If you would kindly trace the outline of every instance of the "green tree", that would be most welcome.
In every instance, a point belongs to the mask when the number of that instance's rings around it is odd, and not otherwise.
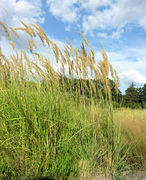
[[[135,87],[134,88],[134,83],[130,83],[132,84],[127,88],[125,92],[127,93],[124,95],[124,104],[126,107],[135,108],[136,108],[140,107],[140,102],[139,104],[140,98],[139,100],[139,95]]]
[[[138,88],[135,89],[137,90],[139,97],[139,102],[141,106],[141,107],[146,109],[146,84],[143,85],[145,86]]]
[[[143,87],[139,87],[141,88],[136,88],[137,91],[139,96],[139,103],[142,108],[143,108]]]
[[[143,87],[143,93],[142,100],[143,108],[145,108],[146,110],[146,82]]]

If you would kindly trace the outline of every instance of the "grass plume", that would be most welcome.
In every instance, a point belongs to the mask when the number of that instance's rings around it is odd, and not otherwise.
[[[14,179],[36,179],[45,177],[59,179],[64,178],[69,179],[87,176],[91,174],[98,168],[105,175],[109,174],[114,178],[119,179],[123,171],[127,170],[131,163],[137,163],[138,168],[141,163],[144,168],[144,162],[141,157],[132,158],[132,154],[137,152],[137,148],[129,151],[131,147],[128,143],[124,146],[125,140],[121,133],[121,129],[125,126],[117,126],[114,120],[113,102],[111,96],[109,74],[111,74],[118,94],[119,80],[117,73],[109,62],[105,49],[103,48],[102,53],[103,59],[97,62],[94,51],[83,34],[79,33],[85,42],[81,44],[81,49],[74,48],[69,40],[62,51],[55,42],[51,41],[40,26],[34,24],[28,25],[21,21],[23,27],[11,28],[7,29],[2,22],[0,23],[6,34],[9,41],[10,39],[10,34],[15,35],[18,41],[20,40],[17,31],[23,31],[30,36],[27,38],[28,46],[20,50],[15,47],[15,40],[11,36],[13,50],[13,54],[7,58],[0,50],[0,147],[0,178],[5,179],[11,178]],[[44,56],[38,51],[36,41],[35,41],[38,36],[43,46],[47,46],[47,48],[53,52],[56,61],[57,71],[53,66],[48,58]]]

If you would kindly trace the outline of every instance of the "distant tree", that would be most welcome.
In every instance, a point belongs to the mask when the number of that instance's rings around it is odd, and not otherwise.
[[[141,107],[146,109],[146,84],[143,85],[145,86],[138,88],[135,89],[137,90],[139,97],[139,103]]]
[[[140,101],[139,95],[135,87],[134,88],[134,83],[130,83],[132,84],[127,88],[125,92],[127,93],[124,95],[124,104],[126,107],[135,108],[136,108],[140,107],[139,101]]]
[[[143,95],[142,100],[143,108],[145,108],[146,110],[146,82],[143,87]]]
[[[142,108],[143,108],[143,87],[139,87],[141,88],[136,88],[137,91],[139,96],[139,103]]]
[[[109,79],[109,87],[110,85],[112,99],[115,107],[120,107],[121,106],[122,98],[122,94],[120,90],[117,91],[119,91],[117,94],[115,83],[113,80]]]

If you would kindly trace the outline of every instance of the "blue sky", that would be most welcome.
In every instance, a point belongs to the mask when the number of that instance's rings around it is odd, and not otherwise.
[[[36,23],[40,24],[51,39],[55,40],[58,45],[62,47],[64,42],[66,42],[66,38],[69,38],[75,48],[80,46],[82,40],[77,31],[83,32],[87,39],[96,52],[96,56],[97,60],[101,58],[100,49],[101,51],[101,43],[104,44],[109,60],[117,71],[120,78],[120,89],[124,94],[124,91],[132,81],[135,82],[136,86],[142,86],[146,81],[146,7],[146,0],[16,0],[0,0],[0,21],[2,21],[8,26],[20,26],[19,19],[23,20],[26,23]],[[0,46],[2,46],[5,52],[7,50],[7,45],[3,34],[0,28]]]

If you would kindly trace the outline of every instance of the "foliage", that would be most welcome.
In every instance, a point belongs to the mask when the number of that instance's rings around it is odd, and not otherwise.
[[[133,108],[145,108],[146,100],[146,84],[144,84],[144,86],[139,88],[135,88],[134,85],[134,83],[133,83],[127,88],[126,93],[123,97],[123,106]]]
[[[136,108],[140,105],[138,105],[139,101],[139,95],[135,88],[134,87],[134,83],[133,83],[128,87],[130,88],[127,88],[126,92],[125,90],[126,93],[124,97],[124,105],[127,107]]]
[[[146,85],[145,83],[142,89],[142,95],[141,99],[142,103],[142,107],[146,109]]]

